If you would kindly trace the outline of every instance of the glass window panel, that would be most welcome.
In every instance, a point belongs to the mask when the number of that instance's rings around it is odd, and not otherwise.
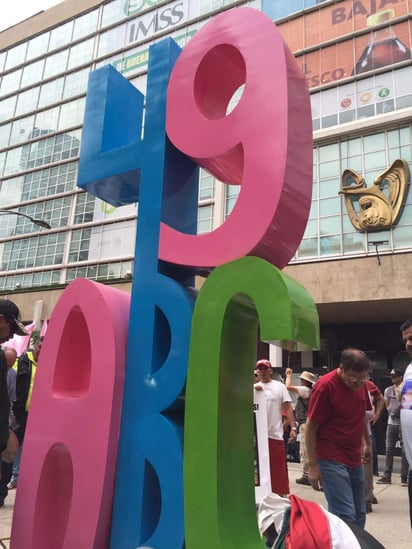
[[[399,129],[399,131],[400,143],[404,145],[409,144],[410,144],[411,140],[411,130],[410,126],[409,126]]]
[[[54,49],[59,48],[71,42],[74,23],[73,21],[70,21],[53,29],[50,34],[50,38],[49,51]]]
[[[110,266],[110,277],[113,278],[119,278],[120,276],[121,269],[121,265],[122,264],[118,263]]]
[[[9,179],[3,179],[0,189],[0,208],[4,208],[11,204],[15,204],[21,201],[21,195],[22,189],[24,182],[24,178],[22,176]]]
[[[76,95],[86,93],[89,73],[91,69],[87,68],[80,71],[75,72],[70,74],[65,77],[65,81],[63,93],[63,99],[66,99]]]
[[[395,102],[392,98],[392,100],[387,100],[376,103],[376,114],[381,114],[389,112],[395,110]],[[400,108],[402,107],[397,107]]]
[[[17,115],[26,113],[35,110],[37,106],[40,88],[36,87],[20,93],[17,98],[17,101],[15,113]]]
[[[407,203],[402,210],[401,213],[400,219],[399,219],[397,227],[402,226],[408,224],[408,225],[412,225],[412,206],[409,198],[409,204]]]
[[[303,239],[298,249],[298,257],[301,258],[314,257],[318,256],[318,242],[317,238],[313,238],[309,239]]]
[[[367,118],[375,115],[375,109],[374,105],[371,105],[367,106],[361,107],[357,109],[357,119],[360,119]]]
[[[385,150],[386,146],[385,139],[385,133],[379,133],[371,135],[363,137],[364,149],[365,153],[378,151],[379,150]]]
[[[356,119],[356,113],[355,109],[350,109],[339,113],[339,123],[341,124],[350,122]]]
[[[412,95],[410,94],[406,95],[405,96],[396,98],[396,108],[399,109],[407,108],[411,106],[412,106]]]
[[[362,153],[362,142],[360,138],[355,138],[357,139],[352,139],[348,141],[343,141],[341,144],[341,153],[343,157],[353,157]]]
[[[323,199],[319,201],[319,212],[320,216],[336,215],[340,215],[340,196],[335,198]]]
[[[342,206],[343,213],[342,222],[342,229],[344,233],[351,232],[355,229],[354,228],[347,213],[346,208],[345,206]]]
[[[38,61],[24,66],[22,76],[21,83],[21,87],[27,86],[37,82],[41,81],[43,72],[44,65],[45,61],[42,59]]]
[[[67,49],[53,55],[49,56],[46,60],[44,71],[44,80],[45,80],[65,71],[67,66],[69,50]]]
[[[54,108],[43,111],[36,114],[35,121],[35,126],[41,130],[45,130],[49,132],[57,130],[58,121],[59,117],[60,107],[54,107]]]
[[[328,162],[332,160],[335,160],[339,158],[339,144],[335,143],[337,144],[326,145],[328,146],[323,146],[319,148],[319,161],[322,162]]]
[[[312,200],[309,216],[310,219],[317,219],[318,215],[318,201],[316,200]]]
[[[367,171],[371,170],[375,168],[382,168],[386,166],[386,156],[384,152],[380,151],[381,152],[369,153],[364,155],[364,166]]]
[[[395,248],[403,248],[412,246],[412,225],[408,225],[410,226],[398,227],[393,232],[393,240]]]
[[[61,108],[58,126],[58,129],[61,130],[77,125],[83,124],[85,103],[85,98],[81,98],[71,102],[63,104]]]
[[[342,160],[342,172],[344,171],[343,170],[349,168],[358,172],[362,172],[363,168],[362,156],[355,156],[350,158],[344,159]]]
[[[39,98],[38,107],[41,108],[50,104],[59,102],[61,100],[62,96],[64,81],[64,77],[57,79],[46,83],[41,86]]]
[[[332,255],[341,254],[341,242],[340,237],[334,236],[325,236],[320,238],[320,255]]]
[[[115,27],[103,33],[99,37],[99,41],[98,46],[97,57],[105,56],[110,54],[124,45],[126,33],[127,25],[125,24],[119,27]]]
[[[202,200],[214,198],[215,181],[214,177],[203,172],[200,178],[199,185],[199,200]]]
[[[326,128],[334,126],[338,124],[338,115],[336,114],[332,114],[334,115],[330,115],[322,117],[321,120],[322,128]]]
[[[105,278],[108,276],[109,270],[108,265],[98,265],[98,277],[101,278]]]
[[[400,150],[400,158],[401,158],[409,162],[411,162],[412,160],[411,145],[404,145],[406,146],[402,146]]]
[[[36,37],[29,40],[28,45],[26,59],[29,60],[46,53],[48,49],[48,45],[50,34],[49,32],[44,32]]]
[[[213,226],[212,224],[214,207],[212,204],[207,206],[203,206],[198,209],[198,234],[203,234],[211,231]]]
[[[305,228],[304,238],[313,237],[318,235],[318,225],[317,220],[311,220],[307,222],[306,229]]]
[[[324,162],[319,165],[319,175],[320,179],[335,177],[335,178],[339,176],[340,174],[340,164],[339,160],[333,160],[335,161],[328,162]]]
[[[87,35],[92,33],[97,30],[98,14],[98,9],[93,10],[93,11],[79,17],[74,20],[74,26],[72,40],[74,41]]]
[[[22,72],[22,68],[17,70],[9,73],[5,75],[1,78],[0,95],[4,96],[10,93],[18,91],[20,84]]]
[[[68,64],[68,68],[69,70],[80,65],[87,63],[91,61],[93,56],[94,38],[89,39],[76,45],[71,47],[70,50]]]
[[[10,123],[0,126],[0,149],[6,147],[9,143],[12,124]]]
[[[319,221],[320,235],[336,234],[341,232],[341,221],[340,216],[336,216],[332,217],[322,218]]]
[[[5,66],[5,70],[15,67],[23,63],[25,59],[25,56],[27,48],[27,41],[7,51],[7,56]]]
[[[22,147],[18,147],[16,148],[8,150],[6,156],[6,160],[4,168],[4,176],[9,175],[25,169],[25,156],[24,151]]]
[[[340,180],[335,178],[331,179],[322,180],[319,185],[319,197],[322,198],[328,197],[335,196],[339,193],[340,187]]]
[[[236,203],[236,199],[234,198],[229,198],[231,199],[226,199],[225,216],[226,217],[228,217],[231,213]]]
[[[354,253],[365,252],[366,248],[365,243],[365,236],[360,233],[353,233],[351,234],[347,234],[343,235],[343,253],[346,254]]]
[[[94,196],[88,193],[77,194],[77,198],[74,219],[74,224],[78,224],[86,222],[93,221],[95,208],[95,204],[96,200]]]
[[[103,8],[102,23],[102,27],[104,27],[121,20],[127,15],[124,11],[126,4],[123,0],[116,0],[111,2],[104,5]]]
[[[5,61],[7,52],[5,51],[1,52],[0,53],[0,71],[3,71]]]
[[[366,186],[368,187],[373,184],[373,182],[377,177],[381,176],[383,172],[387,169],[386,163],[385,161],[385,165],[381,166],[380,168],[376,170],[372,170],[365,173],[364,176],[366,182]],[[383,183],[382,186],[387,186],[387,184]]]
[[[2,153],[0,153],[0,176],[3,175],[5,159],[6,157],[6,153],[4,152]]]
[[[321,126],[320,125],[320,119],[313,119],[312,123],[312,127],[313,131],[319,130]]]
[[[399,129],[395,129],[397,130],[391,130],[387,132],[387,142],[389,147],[394,147],[398,148],[400,143],[400,140]]]

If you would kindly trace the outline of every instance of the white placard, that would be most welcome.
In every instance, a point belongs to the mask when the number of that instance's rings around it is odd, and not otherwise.
[[[265,395],[263,391],[258,391],[254,390],[254,400],[253,409],[254,413],[255,443],[255,458],[254,462],[255,470],[255,500],[257,505],[265,495],[271,491],[271,485],[269,459],[268,433],[267,424],[267,416]]]

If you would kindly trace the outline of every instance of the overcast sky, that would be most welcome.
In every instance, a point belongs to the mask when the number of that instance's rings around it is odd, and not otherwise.
[[[37,13],[61,2],[63,0],[1,0],[0,25],[0,31],[5,29]]]

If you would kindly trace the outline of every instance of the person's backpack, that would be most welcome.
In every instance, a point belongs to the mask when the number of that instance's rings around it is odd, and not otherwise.
[[[295,415],[296,421],[300,424],[306,422],[309,404],[309,398],[303,398],[299,396],[297,399],[297,402],[295,408]]]

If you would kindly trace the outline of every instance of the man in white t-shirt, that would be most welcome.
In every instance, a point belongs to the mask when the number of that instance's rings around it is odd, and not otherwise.
[[[392,480],[393,461],[395,450],[399,442],[401,446],[401,486],[407,486],[408,466],[403,446],[400,423],[400,409],[401,405],[400,398],[402,387],[403,375],[402,371],[393,369],[390,373],[392,385],[386,388],[384,392],[385,405],[388,412],[388,419],[386,431],[386,438],[385,442],[386,452],[385,469],[382,477],[377,480],[377,484],[391,484]]]
[[[256,362],[256,368],[259,373],[260,380],[254,384],[254,389],[264,391],[266,400],[268,431],[270,468],[272,492],[282,495],[289,494],[289,485],[286,458],[285,445],[283,436],[285,427],[286,429],[289,425],[291,429],[290,434],[291,440],[296,439],[296,425],[290,396],[283,383],[272,379],[273,370],[269,360],[263,359]],[[286,417],[285,426],[283,423],[283,415]]]

